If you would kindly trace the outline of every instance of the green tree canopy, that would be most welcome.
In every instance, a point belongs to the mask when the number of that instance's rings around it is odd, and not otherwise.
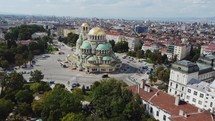
[[[19,103],[24,102],[28,103],[28,104],[32,103],[33,99],[33,93],[29,90],[20,90],[16,93],[15,98]]]
[[[41,71],[37,70],[36,70],[30,74],[31,76],[30,81],[35,82],[40,82],[44,77],[44,76]]]
[[[71,93],[65,89],[63,88],[55,88],[45,97],[44,102],[44,106],[41,115],[43,120],[52,121],[58,121],[62,119],[62,117],[69,113],[74,112],[72,113],[77,113],[81,111],[81,103],[79,98],[75,96]]]
[[[132,93],[126,89],[126,87],[123,81],[119,81],[112,78],[110,79],[101,81],[101,84],[99,85],[93,90],[92,95],[92,103],[96,110],[94,114],[103,119],[123,120],[124,121],[136,121],[141,120],[142,114],[143,116],[143,111],[142,104],[139,103],[135,97],[133,97]]]
[[[11,111],[12,111],[13,107],[13,102],[9,100],[1,99],[0,100],[0,120],[5,120]]]

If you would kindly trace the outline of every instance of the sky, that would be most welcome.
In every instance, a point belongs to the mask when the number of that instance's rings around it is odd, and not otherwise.
[[[150,18],[154,17],[159,18],[165,18],[172,17],[176,18],[181,17],[215,17],[215,0],[0,0],[0,13],[7,14],[13,14],[36,15],[46,15],[65,16],[80,17],[84,17],[115,18]]]

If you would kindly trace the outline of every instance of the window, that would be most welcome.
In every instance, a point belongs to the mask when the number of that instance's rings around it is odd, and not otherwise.
[[[201,93],[200,92],[200,97],[203,98],[205,96]]]
[[[188,89],[188,93],[191,93],[191,89]]]
[[[193,102],[196,102],[196,100],[197,99],[193,98]]]
[[[190,99],[190,96],[187,96],[187,99]]]
[[[171,89],[169,89],[169,92],[171,92]]]
[[[213,106],[213,102],[211,102],[210,105],[211,108]]]
[[[153,108],[151,106],[150,111],[150,113],[153,113]]]
[[[213,99],[214,99],[213,95],[212,98]]]
[[[159,111],[157,111],[156,114],[156,116],[159,116]]]
[[[166,121],[166,117],[167,116],[163,115],[163,120]]]
[[[184,89],[184,87],[182,87],[182,92]]]
[[[199,101],[198,104],[202,105],[202,101]]]
[[[197,95],[197,93],[198,92],[194,91],[194,95]]]
[[[172,86],[172,82],[170,82],[170,86]]]
[[[176,88],[178,88],[178,84],[176,84]]]
[[[177,93],[177,91],[175,91],[175,96]]]

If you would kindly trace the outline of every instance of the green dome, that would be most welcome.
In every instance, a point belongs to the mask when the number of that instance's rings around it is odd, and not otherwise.
[[[93,56],[89,58],[88,61],[96,61],[96,57],[94,56]]]
[[[111,60],[111,57],[109,56],[105,56],[101,59],[106,61]]]
[[[78,39],[76,43],[76,44],[81,45],[83,42],[83,36],[84,35],[80,34]]]
[[[109,45],[105,44],[99,44],[96,49],[97,50],[109,50],[110,49]]]
[[[91,49],[91,45],[88,41],[84,41],[81,46],[80,48],[83,49]]]
[[[105,43],[110,47],[108,48],[112,48],[112,46],[109,42]]]

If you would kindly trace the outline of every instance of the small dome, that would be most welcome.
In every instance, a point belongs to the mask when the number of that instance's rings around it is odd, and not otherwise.
[[[101,59],[105,61],[111,60],[111,57],[109,56],[105,56]]]
[[[109,50],[110,49],[109,45],[105,44],[99,44],[96,49],[97,50]]]
[[[80,48],[83,49],[91,49],[91,45],[88,41],[84,41],[81,46]]]
[[[86,23],[84,23],[80,26],[83,27],[88,27],[90,26]]]
[[[94,56],[93,56],[89,58],[88,61],[96,61],[96,57]]]
[[[112,46],[109,42],[105,43],[110,47],[108,48],[112,48]]]
[[[98,27],[95,27],[90,30],[88,35],[105,35],[105,33],[102,29]]]

